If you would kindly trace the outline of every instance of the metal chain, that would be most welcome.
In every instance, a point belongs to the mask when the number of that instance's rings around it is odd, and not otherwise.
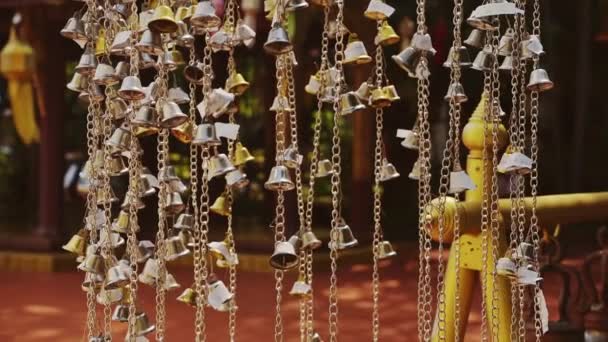
[[[198,223],[198,229],[195,229],[194,240],[195,238],[195,246],[198,246],[200,258],[194,260],[195,274],[196,309],[195,316],[195,342],[205,342],[206,340],[205,306],[207,301],[207,296],[208,290],[206,284],[208,276],[207,259],[207,248],[209,224],[209,183],[208,178],[209,168],[203,166],[209,161],[210,153],[208,146],[203,146],[201,149],[200,159],[203,164],[200,188],[201,193]]]
[[[481,240],[482,260],[481,281],[482,285],[481,322],[481,326],[480,330],[481,336],[481,341],[488,341],[487,318],[487,302],[486,298],[487,286],[487,275],[488,271],[487,267],[488,249],[489,214],[490,210],[490,195],[491,180],[487,172],[491,167],[489,158],[490,151],[490,147],[488,143],[489,133],[489,124],[491,119],[490,112],[490,108],[492,105],[490,93],[491,89],[491,76],[490,72],[484,72],[484,93],[486,104],[486,110],[484,113],[483,123],[484,139],[482,155],[482,162],[484,173],[482,194],[481,223]]]
[[[236,313],[237,307],[236,303],[237,277],[237,272],[235,263],[230,263],[229,268],[229,285],[230,291],[233,295],[229,308],[229,341],[234,342],[236,335]],[[236,245],[233,230],[233,217],[232,210],[234,199],[233,192],[230,186],[227,185],[225,190],[226,192],[228,210],[226,238],[230,255],[236,258]],[[231,161],[233,159],[234,153],[235,140],[228,139],[228,156]],[[232,112],[229,116],[229,123],[235,123],[235,116]]]

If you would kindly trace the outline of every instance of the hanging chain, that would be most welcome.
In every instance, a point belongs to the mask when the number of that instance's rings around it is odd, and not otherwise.
[[[488,241],[490,202],[490,197],[491,177],[488,173],[491,167],[489,158],[490,148],[488,141],[492,141],[489,135],[491,134],[489,126],[491,119],[490,109],[493,104],[491,98],[491,73],[486,71],[484,74],[484,83],[485,109],[483,121],[484,130],[484,139],[482,155],[483,174],[484,174],[482,185],[483,186],[482,193],[481,224],[481,241],[482,259],[481,282],[482,283],[481,324],[480,332],[482,341],[488,341],[487,318],[487,306],[488,302],[486,297],[488,273],[487,265],[488,253]]]
[[[200,202],[198,223],[199,223],[194,235],[195,241],[195,246],[198,246],[200,258],[194,260],[195,274],[196,307],[195,318],[195,342],[205,342],[206,340],[205,306],[207,302],[207,297],[208,289],[206,285],[208,276],[207,259],[207,248],[209,224],[209,190],[208,175],[209,171],[208,167],[203,167],[202,170],[200,189]],[[208,146],[203,146],[201,150],[200,158],[204,166],[210,157],[210,152]]]

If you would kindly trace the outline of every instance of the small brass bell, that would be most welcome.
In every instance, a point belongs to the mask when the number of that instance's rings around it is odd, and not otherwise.
[[[275,112],[291,112],[292,110],[291,106],[290,106],[288,98],[283,95],[279,94],[277,95],[276,95],[271,106],[268,110]]]
[[[496,266],[496,271],[498,275],[507,277],[513,279],[517,278],[516,277],[516,273],[517,267],[515,263],[511,258],[506,257],[502,257],[498,259]]]
[[[188,116],[182,112],[179,106],[175,102],[166,100],[162,101],[162,105],[160,111],[160,126],[164,128],[175,128],[183,123],[188,120]],[[157,103],[157,108],[159,107]]]
[[[105,280],[105,284],[104,289],[109,290],[121,288],[129,284],[129,274],[125,273],[125,268],[122,266],[117,264],[108,269]],[[129,270],[131,270],[128,265]]]
[[[368,54],[364,44],[358,37],[355,33],[351,33],[348,43],[344,51],[344,64],[365,64],[371,62],[372,58]]]
[[[295,146],[291,145],[283,151],[283,164],[289,168],[290,168],[294,169],[299,167],[301,163],[303,157],[299,154],[297,149]]]
[[[549,78],[547,71],[544,69],[539,68],[532,71],[530,75],[530,79],[528,84],[527,89],[531,91],[543,92],[552,89],[554,85],[552,81]]]
[[[385,20],[393,14],[395,10],[394,8],[387,4],[382,0],[371,0],[367,8],[364,13],[364,17],[374,20]]]
[[[137,336],[143,336],[152,332],[155,330],[155,325],[152,325],[149,321],[148,317],[147,316],[144,312],[138,312],[140,313],[136,313],[135,321],[134,334]]]
[[[202,84],[203,79],[204,75],[203,68],[203,63],[199,62],[193,65],[189,65],[184,68],[184,76],[189,82],[197,84]]]
[[[156,189],[151,185],[149,180],[146,176],[142,175],[140,176],[139,185],[139,189],[138,187],[140,197],[146,197],[154,195],[156,193]]]
[[[141,240],[138,244],[137,251],[137,255],[136,255],[138,263],[142,263],[147,262],[148,259],[151,258],[154,254],[155,245],[150,241],[148,240]]]
[[[271,191],[285,191],[294,190],[295,186],[291,179],[288,168],[283,165],[277,165],[272,168],[268,180],[264,183],[264,188]]]
[[[400,37],[396,33],[392,26],[386,21],[384,21],[381,26],[373,42],[377,45],[387,46],[395,44],[400,41]]]
[[[397,171],[394,165],[387,160],[388,159],[383,159],[380,171],[380,176],[379,180],[382,182],[388,181],[399,177],[400,175]]]
[[[476,189],[476,185],[467,173],[458,166],[455,166],[453,171],[450,173],[450,177],[449,188],[448,192],[452,194],[460,193],[466,190],[472,190]]]
[[[382,88],[385,93],[391,102],[399,101],[401,99],[394,85],[387,85]]]
[[[115,220],[113,222],[111,227],[113,232],[124,234],[128,233],[129,226],[130,216],[129,212],[122,210],[119,213],[119,214]]]
[[[162,39],[160,34],[161,33],[149,30],[145,30],[142,35],[138,43],[135,44],[135,48],[142,53],[144,53],[157,56],[163,54],[164,50],[162,46]]]
[[[297,266],[298,262],[298,257],[296,254],[294,246],[288,242],[282,241],[284,242],[279,242],[275,245],[275,249],[273,254],[270,259],[270,265],[274,268],[280,270],[288,270],[293,268]]]
[[[73,235],[70,239],[66,244],[62,246],[62,249],[77,255],[81,256],[85,254],[87,244],[87,240],[88,234],[83,228],[77,234]]]
[[[216,310],[220,311],[227,304],[231,301],[234,296],[228,289],[225,285],[221,280],[216,280],[208,285],[209,291],[207,300],[210,306]]]
[[[419,180],[420,178],[421,173],[420,166],[420,161],[418,158],[414,164],[412,168],[412,169],[408,175],[408,179],[409,178],[413,180]]]
[[[210,123],[202,123],[196,127],[195,135],[192,141],[192,145],[197,145],[210,147],[215,146],[221,146],[221,140],[217,137],[216,132],[215,125]]]
[[[148,23],[148,28],[153,31],[164,33],[172,33],[177,31],[178,26],[174,18],[174,14],[172,9],[168,6],[164,5],[160,5],[155,8],[154,14],[152,18]]]
[[[453,81],[455,82],[451,83],[445,96],[444,95],[444,100],[448,102],[454,101],[454,103],[463,103],[467,101],[468,99],[467,95],[465,93],[464,88],[460,82]]]
[[[109,305],[123,301],[124,295],[124,288],[120,288],[108,290],[101,288],[100,292],[97,294],[96,299],[97,303],[101,305]]]
[[[246,174],[245,174],[241,171],[239,169],[235,169],[235,170],[229,172],[225,175],[226,183],[226,184],[234,189],[241,189],[245,187],[249,184],[249,181]]]
[[[124,245],[125,244],[125,240],[120,234],[112,232],[108,233],[106,229],[103,229],[100,231],[99,244],[103,246],[104,244],[109,243],[110,247],[113,248],[117,248]]]
[[[194,218],[192,214],[188,213],[183,213],[178,216],[178,217],[174,225],[173,226],[174,229],[183,230],[190,230],[193,228],[194,224]]]
[[[100,290],[102,285],[103,285],[104,279],[104,278],[103,274],[87,273],[89,272],[87,272],[81,285],[81,287],[83,291],[88,292],[91,287],[95,290]]]
[[[176,139],[185,144],[191,143],[193,139],[194,127],[191,120],[187,120],[178,126],[171,129],[171,133]]]
[[[309,82],[306,84],[305,89],[306,92],[311,95],[316,95],[320,90],[322,86],[322,81],[321,76],[318,75],[318,73],[309,77]]]
[[[140,138],[142,137],[151,136],[156,134],[159,132],[159,128],[155,126],[153,127],[136,127],[134,132],[136,137]]]
[[[314,250],[322,246],[322,241],[317,238],[315,234],[311,231],[307,231],[302,234],[301,238],[302,244],[302,248]]]
[[[233,166],[228,157],[225,154],[221,153],[217,155],[210,158],[209,163],[208,180],[213,178],[222,176],[235,169],[234,164]]]
[[[384,241],[380,241],[378,248],[379,253],[378,258],[381,260],[387,259],[396,256],[397,254],[394,250],[390,242],[386,240],[382,240]]]
[[[71,81],[66,85],[67,89],[68,89],[75,92],[87,92],[88,90],[88,78],[84,76],[80,73],[76,72],[72,77]]]
[[[459,64],[460,68],[469,68],[472,64],[467,48],[461,45],[458,51],[458,56]],[[452,68],[455,58],[456,52],[454,51],[454,47],[451,47],[449,51],[448,56],[446,60],[443,64],[443,67],[448,68]]]
[[[295,281],[289,293],[291,295],[303,298],[310,296],[312,292],[312,287],[304,280],[299,278],[297,281]]]
[[[340,218],[336,228],[335,233],[331,233],[336,235],[335,241],[330,241],[328,245],[330,249],[336,248],[338,250],[343,250],[352,247],[356,246],[358,244],[358,240],[354,236],[350,227],[346,224],[342,218]]]
[[[136,76],[129,76],[124,78],[122,82],[121,87],[118,91],[118,95],[122,98],[126,100],[140,100],[144,99],[145,95],[146,95],[141,85],[140,79]]]
[[[92,80],[95,84],[108,86],[113,85],[119,82],[119,78],[115,75],[115,71],[112,65],[107,64],[103,63],[99,63],[97,66]]]
[[[286,10],[289,11],[294,11],[299,9],[308,8],[309,6],[308,2],[305,0],[291,0],[287,3]]]
[[[128,193],[121,205],[121,209],[127,211],[131,209],[129,208],[135,208],[136,210],[140,210],[144,208],[145,208],[145,202],[144,204],[140,197],[135,196],[134,198],[130,198],[133,197],[129,194]]]
[[[60,34],[64,37],[71,40],[86,40],[87,36],[85,32],[85,26],[84,22],[81,18],[77,16],[72,16],[74,17],[70,17],[62,29],[61,28]]]
[[[187,249],[182,239],[178,236],[173,236],[165,239],[165,245],[166,251],[165,260],[169,261],[173,261],[183,256],[190,254],[190,250]]]
[[[172,215],[176,215],[178,214],[185,209],[185,206],[182,200],[181,195],[177,192],[172,192],[167,194],[167,198],[163,209],[168,213]]]
[[[350,91],[345,93],[340,96],[340,113],[343,115],[349,115],[360,111],[365,109],[365,105],[363,105],[358,97],[354,91]]]
[[[268,35],[267,41],[265,42],[264,47],[265,51],[270,54],[275,55],[280,55],[288,52],[293,50],[293,46],[289,39],[287,30],[278,22],[274,23]]]
[[[231,208],[228,202],[224,193],[217,198],[209,209],[212,212],[222,216],[229,216],[231,213]]]
[[[317,171],[315,174],[315,178],[321,178],[329,176],[333,174],[334,172],[333,165],[330,160],[326,159],[323,159],[318,161],[317,167]]]
[[[90,273],[99,274],[104,274],[104,261],[102,257],[96,252],[95,253],[86,255],[83,261],[79,264],[77,268],[82,271]]]
[[[236,166],[240,166],[255,159],[250,153],[248,149],[239,142],[238,141],[235,148],[234,159],[234,165]]]
[[[98,194],[97,201],[97,205],[103,205],[115,203],[119,200],[116,196],[111,188],[108,190],[103,190]]]
[[[224,90],[225,89],[217,88],[212,90],[208,97],[207,108],[208,113],[212,115],[217,118],[226,112],[235,99],[235,95]]]
[[[120,304],[115,307],[115,308],[112,315],[112,321],[121,322],[128,322],[129,310],[129,306],[124,304]]]
[[[371,92],[372,88],[368,82],[362,82],[358,89],[356,90],[356,94],[357,96],[360,100],[361,101],[365,103],[369,103],[369,97],[371,96]]]
[[[230,92],[238,96],[242,95],[249,87],[250,83],[246,81],[242,74],[236,72],[231,74],[229,78],[226,81],[225,88]]]
[[[514,46],[514,32],[512,28],[508,28],[507,30],[501,38],[499,42],[498,49],[498,55],[503,56],[511,56],[513,51]]]
[[[489,52],[484,49],[479,52],[478,53],[472,65],[472,69],[480,71],[487,72],[492,70],[492,65],[494,64],[495,60],[494,56]]]
[[[221,23],[221,19],[217,16],[216,11],[211,1],[200,1],[197,6],[194,13],[190,19],[190,24],[195,27],[198,27],[206,29],[214,27],[218,27]]]
[[[486,34],[485,30],[473,29],[466,40],[463,43],[471,47],[479,49],[482,49],[485,44],[486,40]]]
[[[145,105],[139,108],[135,114],[135,115],[131,122],[134,126],[143,127],[152,127],[157,125],[157,113],[154,107],[149,106]]]
[[[75,72],[84,75],[93,75],[96,69],[97,65],[97,61],[96,57],[91,48],[87,48],[81,56],[79,62],[75,68]]]
[[[191,288],[186,288],[177,298],[176,300],[180,302],[184,303],[190,306],[194,307],[196,306],[197,298],[197,294],[195,290],[190,287]]]
[[[387,107],[391,105],[391,100],[387,94],[384,90],[384,88],[377,88],[372,91],[369,101],[370,105],[375,108],[383,108]]]
[[[138,276],[138,280],[143,283],[151,286],[155,286],[156,281],[159,276],[159,268],[157,260],[152,258],[148,258],[145,263],[142,272]]]
[[[506,56],[503,60],[501,64],[498,68],[499,70],[504,71],[510,72],[513,68],[513,57],[511,56]]]

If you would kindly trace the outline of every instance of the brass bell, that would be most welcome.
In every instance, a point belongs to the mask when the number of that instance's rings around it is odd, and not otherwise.
[[[231,213],[231,207],[229,203],[226,198],[226,194],[221,194],[220,196],[216,198],[216,199],[210,208],[209,208],[211,212],[215,213],[222,216],[229,216]]]
[[[382,88],[384,92],[387,96],[391,102],[399,101],[401,99],[394,85],[387,85]]]
[[[315,234],[311,231],[307,231],[302,234],[301,238],[302,244],[302,248],[307,249],[313,250],[318,248],[322,246],[322,241],[317,238]]]
[[[240,166],[255,159],[250,153],[248,149],[239,142],[238,141],[235,148],[234,157],[234,165],[236,166]]]
[[[450,173],[450,177],[449,188],[448,192],[452,194],[460,193],[466,190],[472,190],[476,189],[476,185],[467,173],[458,166],[455,166],[453,171]]]
[[[354,236],[350,228],[344,221],[341,217],[335,229],[337,230],[331,233],[336,235],[335,238],[330,241],[328,245],[330,249],[344,250],[345,249],[356,246],[358,244],[358,240]]]
[[[168,90],[168,100],[176,103],[179,105],[185,104],[189,103],[190,99],[189,95],[181,88],[176,86],[169,89]]]
[[[391,105],[391,100],[387,94],[384,90],[384,88],[377,88],[372,91],[369,101],[370,105],[375,108],[383,108],[387,107]]]
[[[208,179],[213,179],[211,178],[222,176],[229,172],[234,170],[235,168],[230,161],[228,157],[225,154],[221,153],[217,155],[210,158],[208,168],[209,168],[208,175]]]
[[[84,75],[91,75],[95,72],[97,65],[97,61],[96,57],[91,48],[87,47],[84,52],[80,57],[79,62],[75,68],[75,72]]]
[[[137,336],[143,336],[152,332],[155,330],[155,325],[152,325],[149,321],[148,317],[147,316],[144,312],[138,312],[140,313],[136,313],[135,320],[134,334]]]
[[[123,201],[121,205],[121,209],[127,211],[131,210],[129,209],[131,208],[135,208],[136,210],[140,210],[144,208],[145,208],[145,204],[141,199],[140,197],[136,196],[131,196],[129,192]]]
[[[350,91],[345,93],[340,96],[340,113],[343,115],[349,115],[360,111],[365,109],[365,105],[361,103],[360,99],[358,97],[354,91]]]
[[[286,148],[283,152],[283,165],[293,169],[298,168],[300,165],[303,157],[299,154],[298,150],[295,146],[291,145],[290,146]]]
[[[214,146],[221,146],[221,139],[217,137],[216,132],[215,125],[210,123],[202,123],[196,127],[195,135],[192,141],[192,145],[199,146],[205,146],[209,147]]]
[[[171,291],[180,288],[181,286],[176,280],[174,276],[170,273],[167,272],[165,278],[165,283],[163,287],[165,291]]]
[[[152,18],[148,23],[148,28],[153,31],[164,33],[172,33],[177,31],[178,26],[174,18],[174,14],[172,9],[168,6],[164,5],[160,5],[155,8],[154,14]]]
[[[547,72],[545,69],[537,68],[531,72],[529,82],[526,88],[531,91],[543,92],[552,89],[554,85],[552,81],[550,80]]]
[[[333,174],[334,172],[333,165],[331,161],[327,159],[323,159],[318,161],[317,167],[317,171],[315,174],[315,178],[321,178],[329,176]]]
[[[178,24],[178,26],[183,23],[186,27],[190,20],[194,11],[195,6],[186,6],[191,3],[190,2],[186,2],[178,7],[175,12],[174,18],[175,20]]]
[[[355,92],[357,96],[360,100],[361,101],[365,103],[369,103],[369,97],[371,96],[371,92],[372,88],[368,82],[362,82],[358,89]]]
[[[351,33],[348,43],[344,51],[344,64],[365,64],[371,62],[372,58],[368,54],[364,44],[358,37],[355,33]]]
[[[104,289],[109,290],[116,289],[124,287],[130,282],[129,276],[126,272],[124,266],[117,264],[108,269],[106,275]],[[127,266],[130,271],[132,269],[128,266]]]
[[[321,77],[323,77],[317,73],[318,74],[311,75],[309,78],[309,82],[306,84],[305,89],[306,92],[311,95],[316,95],[320,90],[322,86],[322,81]]]
[[[69,19],[59,33],[64,37],[71,40],[86,40],[87,36],[85,32],[85,23],[80,17],[75,15]]]
[[[461,45],[458,51],[458,56],[459,64],[460,68],[469,68],[472,64],[467,48]],[[455,58],[456,52],[452,46],[449,51],[448,56],[446,60],[443,64],[443,67],[448,68],[452,68]]]
[[[140,51],[139,56],[139,68],[142,69],[146,69],[154,67],[156,63],[154,59],[152,58],[150,54],[146,53],[141,53]]]
[[[79,264],[77,268],[82,271],[90,273],[99,274],[104,274],[104,261],[102,257],[96,252],[95,253],[86,255],[83,261]]]
[[[288,98],[286,96],[279,94],[277,94],[274,99],[272,104],[269,110],[275,112],[291,112],[292,110],[291,106],[290,106]]]
[[[95,42],[94,48],[94,52],[96,56],[101,56],[106,54],[106,34],[105,29],[99,29],[98,32],[97,38]]]
[[[304,279],[298,278],[294,283],[289,293],[290,295],[302,298],[305,298],[311,295],[312,291],[312,288]]]
[[[374,20],[385,20],[393,14],[395,10],[394,8],[387,4],[382,0],[371,0],[367,8],[364,13],[364,17]]]
[[[167,197],[164,208],[163,208],[168,214],[172,215],[176,215],[178,214],[185,209],[185,206],[181,197],[180,193],[176,192],[172,192],[167,194]]]
[[[245,174],[241,171],[239,169],[235,169],[235,170],[229,172],[225,175],[226,183],[229,186],[234,189],[241,189],[245,187],[249,184],[249,181],[246,174]]]
[[[73,235],[70,239],[66,244],[62,246],[62,249],[77,255],[81,256],[85,254],[85,250],[87,245],[87,240],[88,234],[84,229],[80,229],[77,234]]]
[[[272,168],[268,180],[264,183],[264,188],[271,191],[285,191],[294,190],[295,186],[291,179],[288,168],[283,165],[277,165]]]
[[[137,255],[136,255],[138,263],[142,263],[147,262],[148,259],[151,258],[154,254],[155,245],[150,241],[148,240],[141,240],[138,244],[137,251]]]
[[[216,11],[211,1],[204,0],[198,3],[196,7],[195,11],[190,20],[190,24],[195,27],[198,27],[206,29],[214,27],[218,27],[221,23],[221,20],[216,13]]]
[[[417,127],[415,127],[411,130],[403,130],[403,135],[400,137],[404,138],[404,139],[401,144],[404,147],[408,149],[414,150],[418,150],[419,148],[419,137]]]
[[[183,256],[190,254],[190,250],[187,249],[185,245],[183,240],[178,236],[173,236],[166,239],[164,243],[165,243],[166,252],[165,256],[165,260],[169,261],[173,261]]]
[[[144,99],[145,95],[146,95],[141,85],[140,79],[136,76],[129,76],[124,78],[122,82],[121,87],[118,91],[118,95],[122,98],[126,100],[140,100]]]
[[[299,9],[308,8],[309,6],[308,2],[305,0],[291,0],[287,3],[286,10],[289,11],[294,11]]]
[[[159,268],[157,260],[152,258],[148,258],[145,263],[142,271],[138,276],[138,280],[142,283],[147,284],[145,285],[155,286],[156,282],[159,276]]]
[[[420,165],[420,161],[418,158],[414,164],[412,168],[412,169],[408,175],[408,179],[409,178],[413,180],[419,180],[420,178],[421,172]]]
[[[80,73],[76,72],[72,77],[71,81],[66,85],[67,89],[68,89],[75,92],[87,92],[88,90],[88,78],[84,76]]]
[[[178,24],[177,37],[176,41],[177,45],[184,47],[192,47],[195,41],[195,37],[190,33],[188,27],[186,23],[182,21],[178,21],[177,24]],[[178,12],[179,10],[181,8],[178,8]],[[177,17],[177,12],[176,15]]]
[[[179,106],[175,102],[166,100],[157,104],[157,108],[161,105],[159,121],[159,125],[164,128],[173,128],[178,126],[188,120],[188,116],[182,112]]]
[[[491,54],[491,53],[484,49],[479,52],[478,53],[472,65],[472,69],[480,71],[487,72],[492,70],[492,67],[495,61],[494,55]]]
[[[397,55],[393,55],[392,58],[395,63],[404,70],[412,77],[416,74],[416,70],[420,56],[420,52],[411,46],[409,46],[402,51]]]
[[[400,41],[400,37],[396,33],[392,26],[386,21],[384,21],[381,26],[373,42],[377,45],[387,46],[395,44]]]
[[[178,216],[178,217],[174,225],[173,226],[174,229],[183,230],[190,230],[193,228],[194,224],[194,218],[192,214],[188,213],[183,213]]]
[[[171,133],[176,139],[185,144],[188,144],[192,142],[194,129],[192,122],[193,121],[187,120],[185,122],[176,127],[172,128],[171,129]]]
[[[122,210],[121,210],[116,218],[112,223],[111,227],[113,232],[124,234],[128,233],[129,226],[130,216],[129,212]]]
[[[201,62],[197,62],[199,63],[187,65],[184,69],[184,77],[190,82],[196,84],[202,84],[204,76],[203,65]]]
[[[293,50],[293,46],[290,41],[287,30],[279,23],[277,22],[273,24],[273,25],[268,35],[267,41],[264,44],[264,48],[267,53],[274,55],[280,55],[288,52]]]
[[[502,257],[498,259],[496,266],[496,273],[501,276],[504,276],[513,279],[517,278],[516,277],[516,273],[517,267],[515,263],[511,258],[506,257]]]
[[[379,180],[382,182],[388,181],[399,177],[400,175],[397,171],[394,165],[387,160],[388,159],[383,159],[380,171]]]
[[[233,102],[235,98],[235,95],[224,90],[220,88],[214,88],[208,96],[207,109],[209,115],[210,113],[213,117],[217,118],[223,114],[226,113],[230,106]]]
[[[466,40],[463,43],[471,47],[473,47],[478,49],[482,49],[485,44],[486,40],[486,31],[477,29],[473,29]]]
[[[156,193],[156,189],[151,185],[149,180],[145,175],[141,175],[140,177],[139,184],[139,189],[138,187],[140,197],[146,197],[154,195]]]
[[[208,285],[209,291],[207,301],[212,308],[219,311],[227,304],[231,301],[234,296],[228,289],[225,285],[221,280],[216,280]]]
[[[97,66],[92,80],[95,84],[108,86],[113,85],[119,82],[119,78],[116,76],[114,68],[109,64],[103,63],[99,63]]]
[[[119,200],[116,196],[111,188],[108,190],[103,190],[98,193],[97,200],[97,205],[103,205],[115,203]]]
[[[379,242],[378,251],[378,258],[381,260],[387,259],[396,256],[397,254],[394,250],[390,242],[386,240],[384,240]]]
[[[151,127],[136,127],[135,130],[134,135],[139,138],[154,135],[158,133],[159,132],[159,128],[155,126]]]
[[[130,112],[130,109],[126,101],[119,97],[115,97],[110,100],[108,104],[108,110],[113,120],[120,120],[126,118]]]
[[[172,165],[168,165],[159,171],[158,179],[160,182],[167,183],[173,180],[179,179],[175,167]]]
[[[503,60],[501,64],[498,68],[498,70],[510,72],[513,68],[513,57],[511,56],[506,56]]]
[[[242,95],[249,87],[251,85],[245,79],[241,73],[234,72],[230,75],[226,81],[225,88],[230,92],[238,96]]]
[[[197,303],[197,294],[195,290],[190,287],[191,288],[186,288],[177,298],[176,300],[180,302],[184,303],[190,306],[195,307]]]
[[[285,241],[276,243],[274,251],[270,259],[270,265],[274,268],[280,270],[288,270],[293,268],[297,266],[298,262],[298,257],[296,254],[294,246],[290,243]]]
[[[140,52],[152,55],[161,55],[164,51],[162,44],[162,39],[160,33],[150,30],[145,30],[142,35],[138,43],[135,44],[135,48],[139,50]]]
[[[112,321],[121,322],[126,323],[124,322],[128,322],[129,312],[129,306],[124,304],[120,304],[115,307],[115,308],[112,315]]]
[[[464,88],[460,82],[453,81],[455,82],[451,83],[445,96],[444,95],[444,100],[448,102],[454,101],[454,103],[463,103],[467,101],[468,99],[467,95],[465,93]]]
[[[514,46],[514,32],[512,28],[508,28],[504,34],[501,38],[499,42],[497,54],[501,56],[511,56],[513,51]]]

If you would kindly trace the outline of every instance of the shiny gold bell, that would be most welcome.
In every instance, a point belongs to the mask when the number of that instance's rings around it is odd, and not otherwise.
[[[151,241],[147,240],[141,240],[138,244],[136,252],[136,256],[137,260],[138,263],[142,263],[147,262],[147,260],[153,256],[154,252],[155,246]]]
[[[351,229],[345,222],[342,218],[340,218],[335,231],[331,234],[335,234],[335,238],[330,241],[328,245],[330,249],[336,248],[338,250],[343,250],[352,247],[356,246],[358,244],[358,240],[354,236]]]
[[[280,270],[286,270],[291,269],[297,266],[298,262],[298,258],[294,247],[291,243],[283,241],[284,242],[279,242],[275,245],[275,249],[270,259],[270,265],[274,268]]]
[[[184,210],[185,206],[179,192],[172,192],[167,194],[167,198],[163,209],[168,213],[172,215],[174,215],[178,214],[182,211]]]
[[[165,239],[165,245],[166,251],[165,260],[170,261],[176,260],[180,257],[190,254],[190,250],[187,249],[185,245],[183,240],[178,236],[173,236]]]
[[[104,261],[102,257],[96,251],[95,253],[87,254],[82,262],[78,266],[77,268],[82,271],[90,273],[99,274],[104,275]]]
[[[226,81],[225,88],[230,92],[238,96],[242,95],[249,87],[250,84],[245,79],[241,73],[233,72]]]
[[[213,212],[219,215],[224,216],[229,216],[231,213],[231,208],[226,198],[226,196],[224,193],[217,197],[213,204],[209,209]]]
[[[62,246],[62,249],[72,253],[80,256],[84,255],[86,249],[87,243],[87,239],[88,235],[86,230],[80,229],[77,234],[73,235],[70,239],[66,244]]]
[[[371,62],[372,58],[368,54],[364,44],[358,37],[356,34],[352,33],[349,37],[349,41],[344,51],[344,64],[365,64]]]
[[[217,177],[223,176],[227,173],[234,170],[235,168],[226,155],[221,153],[210,158],[209,163],[208,179],[211,179]]]
[[[188,120],[188,116],[182,112],[179,106],[175,102],[166,100],[162,102],[160,112],[160,119],[159,123],[161,127],[166,128],[175,128],[183,123]]]
[[[374,43],[378,45],[386,46],[395,44],[400,41],[400,37],[396,33],[392,26],[386,21],[384,21],[381,26],[375,38]]]
[[[248,149],[239,142],[238,141],[235,148],[234,159],[234,165],[236,166],[240,166],[255,159],[250,153]]]
[[[384,89],[385,88],[377,88],[372,91],[369,101],[371,106],[375,108],[383,108],[387,107],[391,105],[391,100],[390,98]]]
[[[287,30],[278,22],[272,25],[272,27],[268,35],[267,41],[265,42],[264,47],[265,51],[273,55],[278,55],[286,53],[293,50],[293,46],[290,41]]]
[[[174,14],[172,8],[165,5],[161,5],[156,7],[154,14],[152,18],[148,23],[148,28],[153,31],[164,33],[168,33],[177,32],[178,26],[174,18]]]
[[[314,250],[322,246],[322,241],[317,238],[315,234],[311,231],[307,231],[302,234],[301,238],[302,248]]]
[[[287,167],[283,165],[277,165],[272,168],[268,179],[264,185],[265,189],[273,191],[285,191],[294,190],[295,186],[291,179],[289,171]]]
[[[330,160],[326,159],[323,159],[318,161],[317,168],[317,172],[315,173],[315,177],[317,178],[321,178],[326,177],[333,174],[334,173],[333,166],[333,165]]]
[[[177,298],[177,301],[184,303],[190,306],[196,306],[197,298],[197,294],[195,290],[191,287],[188,287],[190,288],[186,288]]]
[[[350,91],[345,93],[340,96],[340,113],[343,115],[349,115],[362,110],[365,109],[365,105],[361,103],[360,99],[358,97],[354,91]]]
[[[399,96],[395,86],[393,85],[389,85],[382,87],[383,90],[391,102],[399,101],[400,100],[400,96]]]
[[[380,242],[378,246],[378,258],[381,260],[387,259],[396,256],[397,254],[394,250],[390,242],[386,240],[380,241]]]

